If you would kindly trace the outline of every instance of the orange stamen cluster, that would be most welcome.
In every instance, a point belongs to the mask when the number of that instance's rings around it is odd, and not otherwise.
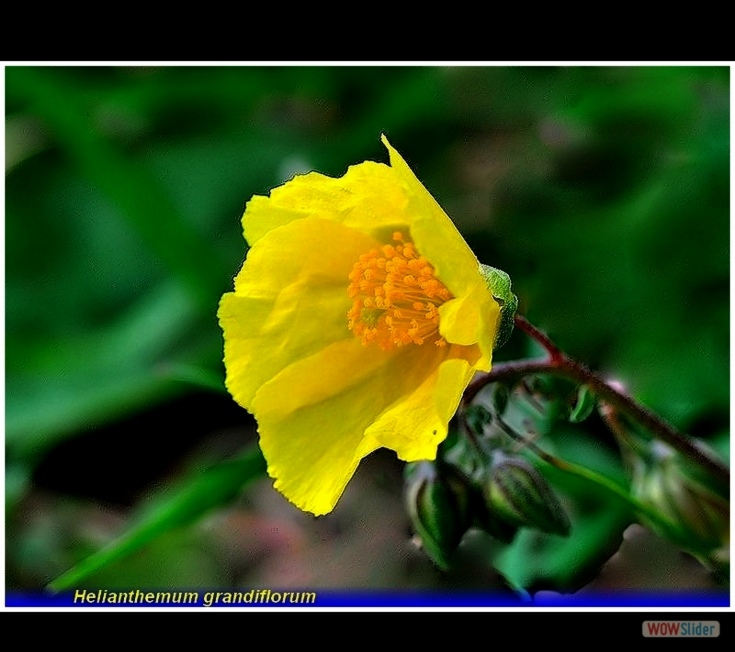
[[[364,345],[374,342],[386,350],[411,344],[421,345],[428,342],[440,347],[446,346],[446,341],[439,333],[439,306],[452,297],[451,292],[436,278],[433,266],[416,251],[415,246],[399,231],[393,234],[394,244],[384,245],[361,255],[349,275],[348,295],[353,299],[353,306],[348,312],[348,326]]]

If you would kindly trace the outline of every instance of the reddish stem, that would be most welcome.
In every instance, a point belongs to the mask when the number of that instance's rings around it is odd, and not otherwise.
[[[554,344],[546,334],[542,332],[521,315],[516,314],[514,320],[515,326],[526,333],[530,337],[539,343],[548,353],[550,358],[549,362],[554,363],[560,363],[565,356],[563,352],[558,346]]]

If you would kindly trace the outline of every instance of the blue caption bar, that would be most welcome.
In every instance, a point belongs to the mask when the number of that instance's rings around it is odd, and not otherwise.
[[[525,599],[506,594],[493,594],[462,592],[442,593],[367,591],[274,590],[270,589],[230,590],[215,589],[177,590],[80,590],[57,594],[14,592],[6,592],[5,607],[173,607],[177,608],[196,607],[270,607],[281,608],[304,607],[578,607],[730,607],[730,593],[623,593],[599,595],[565,595],[548,592],[541,592]]]

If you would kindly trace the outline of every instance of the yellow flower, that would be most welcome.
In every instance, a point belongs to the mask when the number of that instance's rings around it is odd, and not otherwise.
[[[261,446],[276,488],[301,509],[319,515],[331,512],[362,458],[381,447],[392,449],[402,461],[433,460],[467,384],[476,370],[489,371],[500,310],[481,275],[479,263],[451,221],[384,137],[391,165],[368,161],[351,167],[341,179],[314,173],[298,176],[264,196],[254,196],[248,203],[242,219],[244,234],[251,247],[231,293],[223,295],[217,315],[224,333],[226,386],[236,401],[257,417]]]

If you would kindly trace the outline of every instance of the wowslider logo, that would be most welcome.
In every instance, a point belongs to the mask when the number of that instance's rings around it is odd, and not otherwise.
[[[720,626],[719,621],[643,621],[642,632],[644,637],[718,637],[720,634]]]

